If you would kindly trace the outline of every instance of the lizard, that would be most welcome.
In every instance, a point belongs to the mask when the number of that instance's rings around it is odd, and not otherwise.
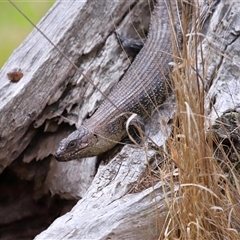
[[[61,141],[59,147],[54,155],[58,161],[68,161],[88,157],[96,156],[109,150],[113,147],[128,135],[126,127],[126,123],[131,114],[137,114],[138,118],[143,120],[151,116],[152,112],[165,101],[171,88],[170,76],[172,68],[171,64],[174,60],[174,49],[180,51],[182,39],[181,20],[180,5],[177,0],[157,0],[154,7],[150,22],[149,31],[146,42],[127,71],[122,79],[113,89],[97,110],[83,125]]]

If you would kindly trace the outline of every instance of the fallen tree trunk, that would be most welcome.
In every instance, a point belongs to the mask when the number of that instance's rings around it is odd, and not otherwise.
[[[45,231],[38,235],[36,239],[76,238],[81,239],[157,239],[166,221],[168,209],[165,199],[171,199],[177,189],[171,190],[167,181],[156,184],[152,182],[148,183],[145,190],[139,191],[135,189],[142,177],[146,175],[149,163],[155,163],[156,159],[163,161],[163,156],[159,159],[159,152],[153,150],[148,143],[142,148],[126,145],[107,166],[100,166],[94,180],[96,162],[95,158],[65,163],[57,163],[52,155],[55,151],[61,139],[72,131],[93,113],[104,97],[81,73],[75,70],[70,62],[49,43],[40,32],[35,29],[6,63],[0,73],[1,88],[0,125],[0,164],[2,171],[7,167],[20,178],[35,182],[34,196],[38,199],[50,191],[52,195],[57,194],[66,199],[81,199],[71,211],[58,219]],[[120,46],[113,30],[135,37],[130,22],[134,22],[136,27],[143,18],[150,14],[146,11],[148,3],[132,1],[99,1],[74,1],[70,4],[58,1],[38,26],[55,45],[103,92],[107,94],[124,73],[129,65],[129,60]],[[208,69],[207,73],[202,70],[202,76],[206,76],[208,91],[206,101],[210,100],[206,109],[213,125],[216,119],[224,115],[227,110],[234,109],[238,114],[239,96],[238,98],[239,73],[237,57],[239,53],[238,44],[238,34],[240,1],[236,1],[231,5],[222,1],[207,24],[208,31],[203,39],[203,62],[199,62],[199,69]],[[174,112],[174,100],[172,96],[160,110],[160,119],[158,112],[147,124],[147,133],[156,145],[163,147],[171,130],[171,122]],[[14,68],[20,68],[24,76],[16,83],[9,82],[6,75]],[[143,26],[147,26],[149,21],[149,16]],[[49,25],[49,21],[58,23]]]

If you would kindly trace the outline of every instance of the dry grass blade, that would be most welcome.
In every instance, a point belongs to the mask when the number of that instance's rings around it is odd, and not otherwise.
[[[176,164],[179,169],[179,190],[177,196],[173,195],[172,202],[168,202],[170,217],[165,230],[164,235],[159,238],[164,239],[239,239],[240,219],[239,210],[239,200],[240,194],[238,180],[239,182],[239,176],[236,172],[227,155],[222,154],[225,163],[229,168],[231,179],[227,178],[223,169],[219,166],[219,162],[216,158],[214,147],[216,146],[224,152],[219,142],[214,144],[212,135],[206,133],[205,128],[206,115],[204,103],[205,99],[204,84],[204,74],[207,70],[199,71],[198,66],[199,53],[203,50],[198,46],[200,34],[197,33],[201,31],[199,24],[192,24],[192,29],[195,34],[191,34],[188,40],[184,37],[183,42],[182,60],[173,74],[173,79],[175,87],[175,93],[177,105],[177,118],[175,121],[172,138],[168,142],[169,145],[170,165]],[[199,12],[191,1],[193,21],[197,23],[196,19],[199,19]],[[187,37],[187,26],[189,26],[189,16],[183,15],[183,28]],[[188,7],[182,12],[190,12]],[[171,186],[175,186],[172,181]]]

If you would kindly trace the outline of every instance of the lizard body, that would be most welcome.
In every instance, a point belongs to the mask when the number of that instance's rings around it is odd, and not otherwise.
[[[148,37],[143,47],[126,73],[123,78],[114,88],[98,109],[86,123],[72,133],[66,138],[62,140],[55,156],[58,161],[67,161],[80,158],[95,156],[104,152],[110,149],[128,135],[127,134],[125,124],[129,116],[134,113],[144,119],[151,116],[152,112],[163,103],[166,98],[171,85],[169,76],[171,69],[169,63],[173,62],[173,42],[181,43],[180,17],[177,0],[157,0],[151,20]]]

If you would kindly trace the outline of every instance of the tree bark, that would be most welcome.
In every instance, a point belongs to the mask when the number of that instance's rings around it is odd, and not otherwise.
[[[86,159],[64,163],[56,162],[53,155],[61,140],[92,114],[105,97],[91,84],[93,83],[106,95],[123,75],[131,62],[122,50],[113,30],[135,38],[138,32],[142,32],[143,38],[149,22],[148,1],[98,1],[84,0],[69,3],[58,1],[37,27],[72,61],[69,62],[36,28],[13,54],[0,71],[0,160],[1,172],[7,167],[20,178],[35,182],[34,196],[38,199],[48,192],[66,199],[81,199],[71,211],[59,218],[45,231],[38,235],[35,239],[111,239],[157,239],[167,218],[168,207],[165,199],[171,199],[173,193],[166,182],[152,182],[143,190],[136,189],[140,180],[145,176],[151,164],[159,165],[164,160],[164,156],[159,157],[159,152],[153,149],[155,144],[160,147],[164,145],[171,131],[171,121],[175,112],[174,97],[170,96],[168,100],[146,125],[146,131],[154,144],[148,141],[140,147],[126,145],[107,165],[100,165],[96,175],[96,158]],[[209,127],[215,126],[216,122],[228,112],[234,112],[235,122],[239,113],[238,108],[240,100],[238,95],[240,71],[238,67],[240,18],[239,20],[240,1],[231,2],[226,0],[219,3],[213,15],[206,24],[206,34],[202,41],[203,58],[199,58],[199,68],[206,77],[206,112],[210,119]],[[15,68],[20,69],[24,76],[16,83],[10,82],[6,75]],[[80,71],[73,68],[72,62],[78,66]],[[216,134],[226,137],[219,129]],[[135,34],[133,25],[137,28]],[[235,130],[235,135],[240,136]]]

